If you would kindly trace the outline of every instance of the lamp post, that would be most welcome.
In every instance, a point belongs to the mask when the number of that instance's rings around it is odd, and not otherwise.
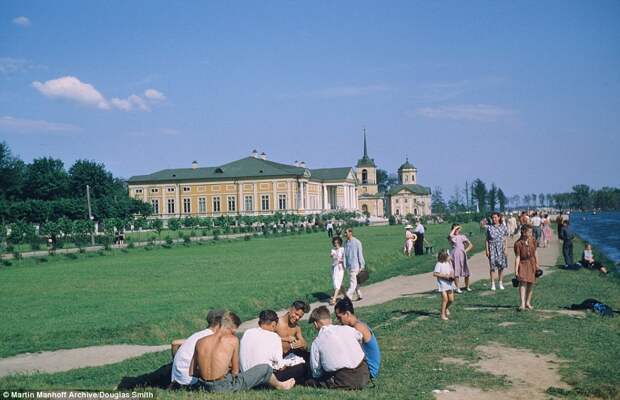
[[[90,197],[90,189],[89,185],[86,185],[86,189],[87,199],[88,208],[89,220],[93,222],[94,218],[92,215]],[[95,245],[94,230],[91,230],[91,245],[93,246]]]

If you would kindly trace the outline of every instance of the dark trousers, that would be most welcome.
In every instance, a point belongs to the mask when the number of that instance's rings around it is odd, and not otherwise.
[[[414,253],[416,256],[419,255],[423,255],[424,253],[424,234],[418,233],[417,234],[416,232],[417,238],[414,245]]]
[[[165,365],[154,371],[146,374],[135,377],[123,377],[117,388],[120,389],[126,389],[124,390],[133,389],[139,387],[149,387],[166,389],[170,387],[171,381],[172,362],[169,364]]]
[[[365,388],[368,384],[370,380],[368,365],[365,358],[356,368],[345,368],[326,374],[318,379],[310,379],[306,381],[306,386],[333,389],[343,389],[356,390]]]
[[[574,263],[573,252],[573,245],[572,241],[568,240],[564,240],[563,243],[562,249],[563,255],[565,262],[566,265],[571,265]]]
[[[329,238],[332,238],[333,236],[333,229],[328,229],[327,232]]]

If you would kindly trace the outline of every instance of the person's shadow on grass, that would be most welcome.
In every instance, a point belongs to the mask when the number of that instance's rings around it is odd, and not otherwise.
[[[315,292],[310,295],[316,300],[316,301],[324,303],[328,303],[331,298],[330,294],[328,294],[324,292]]]

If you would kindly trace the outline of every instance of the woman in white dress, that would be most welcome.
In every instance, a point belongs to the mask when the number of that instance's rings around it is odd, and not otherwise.
[[[341,289],[343,279],[344,275],[344,256],[345,254],[344,249],[342,246],[342,239],[336,235],[332,240],[333,247],[331,251],[332,265],[332,281],[334,290],[334,294],[329,303],[330,305],[334,305],[337,301],[337,297]]]

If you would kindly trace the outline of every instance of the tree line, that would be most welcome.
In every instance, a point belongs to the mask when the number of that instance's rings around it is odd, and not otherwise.
[[[150,215],[151,207],[143,202],[129,197],[125,182],[121,178],[116,178],[105,168],[104,164],[89,160],[77,160],[67,171],[61,160],[50,157],[37,158],[30,163],[26,163],[12,154],[8,145],[4,142],[0,142],[0,222],[6,224],[20,221],[41,224],[51,221],[88,219],[88,208],[86,196],[86,185],[90,185],[91,207],[94,220],[102,220],[108,218],[119,218],[126,219],[135,214]]]
[[[443,214],[467,212],[474,211],[474,212],[485,213],[491,211],[505,211],[510,201],[502,189],[493,183],[489,186],[479,178],[471,182],[466,182],[463,188],[456,186],[452,195],[447,202],[444,198],[443,192],[440,187],[435,187],[432,194],[432,212],[435,214]]]
[[[605,211],[620,210],[620,188],[606,187],[596,190],[584,184],[580,184],[572,187],[572,191],[559,193],[535,193],[513,196],[512,202],[528,208],[549,207],[560,209],[593,210],[592,209]]]

